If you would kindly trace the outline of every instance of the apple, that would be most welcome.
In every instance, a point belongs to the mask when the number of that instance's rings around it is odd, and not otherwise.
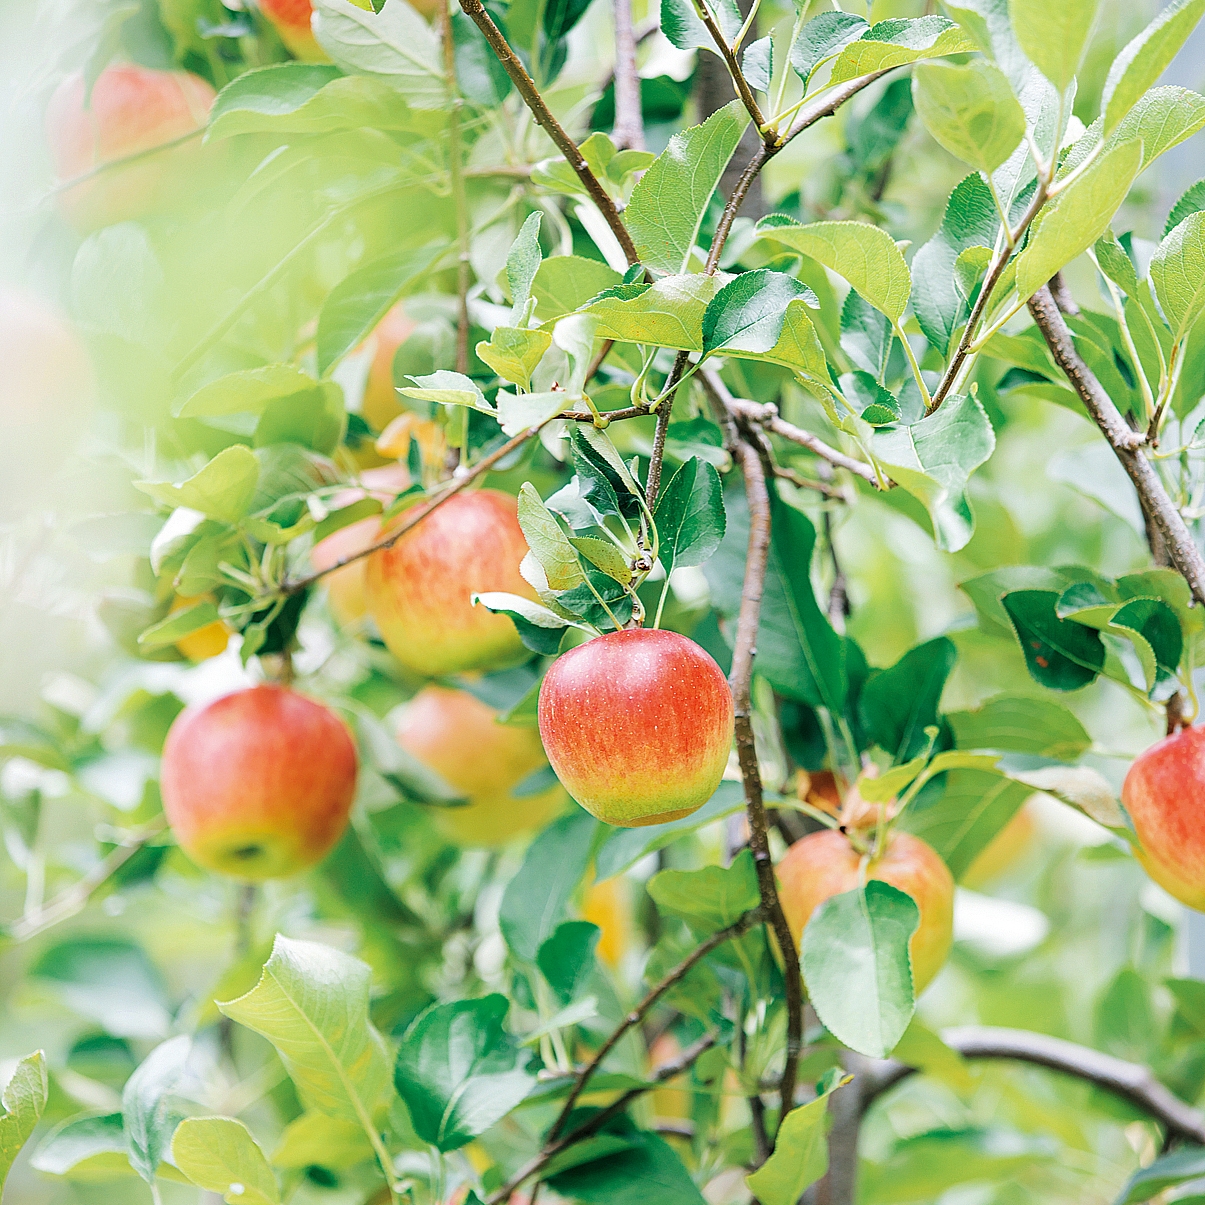
[[[1196,910],[1205,910],[1205,727],[1187,727],[1150,747],[1133,761],[1122,786],[1122,799],[1139,841],[1133,852],[1150,876],[1179,901]]]
[[[1037,823],[1029,806],[1022,806],[1007,823],[976,856],[959,880],[962,885],[977,890],[1001,876],[1026,855],[1034,841],[1037,829]]]
[[[398,349],[414,329],[416,323],[406,314],[404,302],[399,302],[388,311],[365,342],[365,348],[371,348],[372,357],[361,405],[361,414],[375,431],[383,431],[389,423],[404,411],[395,391],[393,372],[393,360]]]
[[[952,944],[954,882],[948,867],[931,846],[911,833],[892,831],[884,855],[863,868],[863,856],[839,830],[825,830],[811,834],[792,844],[778,864],[779,893],[786,921],[798,946],[809,919],[818,906],[831,897],[857,888],[867,879],[879,879],[912,896],[920,911],[919,926],[910,943],[915,993],[919,995],[943,966]]]
[[[52,96],[45,115],[46,133],[58,179],[66,185],[58,196],[69,222],[83,232],[151,213],[181,194],[180,175],[194,165],[201,153],[200,136],[174,146],[165,146],[204,127],[216,93],[208,82],[188,72],[155,70],[131,64],[110,65],[98,77],[87,100],[82,72],[66,77]]]
[[[227,648],[230,631],[220,619],[191,632],[176,642],[176,648],[192,662],[198,663],[220,654]],[[213,595],[189,596],[177,595],[171,604],[170,613],[175,613],[197,603],[204,601],[214,602]]]
[[[500,845],[517,834],[546,825],[566,805],[566,795],[559,783],[532,795],[515,795],[515,787],[548,764],[537,732],[532,728],[498,724],[497,711],[467,692],[429,684],[401,708],[396,735],[400,745],[468,799],[466,806],[432,808],[428,810],[441,830],[459,844],[472,847]]]
[[[632,944],[632,908],[626,881],[622,876],[615,876],[593,884],[585,891],[581,911],[582,919],[595,924],[601,931],[596,951],[599,958],[612,969],[618,969],[625,954]]]
[[[343,722],[328,708],[286,687],[262,685],[230,693],[202,707],[188,706],[171,725],[162,754],[161,789],[165,813],[180,846],[199,866],[251,882],[287,876],[316,864],[334,847],[346,828],[356,789],[357,748]]]
[[[709,799],[719,785],[728,761],[734,726],[733,702],[725,677],[713,658],[694,641],[667,630],[631,629],[600,636],[569,651],[555,661],[541,685],[538,706],[539,728],[550,763],[572,797],[592,815],[612,825],[635,827],[662,823],[689,815]]]
[[[329,61],[329,57],[319,44],[312,31],[311,22],[313,11],[311,0],[259,0],[259,6],[264,15],[274,27],[282,42],[294,57],[306,61]]]
[[[453,495],[391,546],[370,555],[365,574],[368,607],[388,648],[403,666],[427,678],[474,670],[484,671],[514,666],[530,656],[510,619],[472,605],[471,596],[479,592],[501,591],[536,599],[535,591],[520,575],[518,566],[529,550],[517,520],[517,503],[515,497],[491,489]]]

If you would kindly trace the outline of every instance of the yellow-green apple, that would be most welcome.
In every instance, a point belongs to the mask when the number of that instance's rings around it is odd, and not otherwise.
[[[966,870],[960,875],[959,882],[966,887],[977,890],[1001,876],[1027,854],[1033,843],[1037,832],[1037,823],[1029,806],[1023,806],[977,855]]]
[[[64,186],[58,196],[65,215],[76,228],[85,231],[148,214],[179,197],[184,189],[182,180],[201,154],[201,137],[185,138],[204,127],[216,93],[208,82],[188,72],[155,70],[127,63],[106,68],[96,80],[87,101],[82,72],[66,77],[52,96],[46,112],[46,132],[56,172]]]
[[[1149,875],[1174,897],[1195,910],[1205,910],[1205,727],[1187,727],[1148,748],[1135,759],[1123,782],[1122,799],[1140,843],[1133,852]]]
[[[522,832],[544,825],[566,806],[567,796],[558,783],[535,794],[515,795],[515,787],[548,764],[537,732],[532,728],[498,724],[497,711],[467,692],[431,684],[420,691],[401,710],[396,734],[400,745],[469,800],[464,806],[431,808],[429,812],[446,834],[463,846],[495,846]]]
[[[826,830],[808,835],[791,845],[777,866],[780,898],[786,919],[797,945],[813,912],[827,899],[859,887],[867,879],[881,880],[914,898],[920,913],[919,926],[911,938],[910,947],[915,993],[919,995],[943,966],[952,944],[954,883],[948,867],[932,847],[916,836],[899,830],[890,834],[885,854],[863,867],[863,856],[839,830]]]
[[[581,909],[582,919],[599,926],[600,934],[596,951],[599,958],[612,969],[618,968],[632,943],[632,909],[627,880],[622,876],[615,876],[592,884],[585,892]]]
[[[164,810],[181,847],[200,866],[235,877],[254,881],[291,875],[318,863],[337,842],[346,828],[356,789],[358,753],[345,725],[328,707],[279,685],[262,685],[230,693],[204,706],[186,708],[174,721],[164,746],[161,775]]]
[[[573,798],[599,820],[625,827],[651,826],[689,815],[709,799],[719,784],[728,761],[733,732],[733,703],[723,672],[707,652],[683,635],[663,630],[631,629],[600,636],[567,652],[552,665],[541,686],[538,707],[539,728],[551,765]]]
[[[483,671],[516,665],[529,656],[510,619],[471,605],[472,594],[499,591],[536,599],[536,593],[520,575],[518,566],[529,550],[517,520],[516,498],[491,489],[454,495],[404,534],[392,547],[373,553],[368,559],[365,576],[368,607],[388,648],[403,665],[421,675],[431,677],[474,670]]]
[[[404,411],[395,389],[393,371],[393,360],[398,349],[414,329],[415,323],[406,313],[404,302],[398,302],[386,313],[365,342],[365,348],[371,348],[372,357],[361,404],[361,414],[375,431],[382,431]]]
[[[227,648],[230,632],[225,623],[219,619],[191,632],[176,642],[176,648],[191,661],[198,663],[220,654]],[[174,613],[200,602],[214,602],[214,597],[210,594],[199,596],[176,596],[171,605],[170,613]]]
[[[307,61],[330,61],[312,32],[311,21],[313,10],[311,0],[259,0],[260,9],[273,26],[286,47],[295,58]]]

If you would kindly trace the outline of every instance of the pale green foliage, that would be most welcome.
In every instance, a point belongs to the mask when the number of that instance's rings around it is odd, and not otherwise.
[[[48,1096],[48,1083],[45,1056],[40,1050],[20,1061],[0,1096],[5,1113],[0,1118],[0,1193],[14,1161],[41,1118]]]
[[[917,110],[930,133],[946,149],[980,171],[991,172],[1006,160],[1024,136],[1025,116],[1004,75],[999,69],[981,60],[975,60],[965,66],[934,63],[919,64],[913,71],[913,95]]]
[[[278,1205],[280,1197],[275,1177],[263,1153],[246,1127],[236,1119],[216,1116],[186,1118],[177,1128],[171,1144],[172,1155],[176,1166],[196,1185],[223,1196],[224,1202],[250,1205]]]
[[[1065,90],[1079,72],[1099,5],[1099,0],[1061,0],[1057,3],[1048,3],[1044,0],[1009,0],[1009,13],[1013,30],[1020,46],[1027,56],[1060,91]]]
[[[1150,274],[1158,299],[1169,322],[1176,342],[1182,340],[1193,326],[1205,308],[1205,213],[1197,212],[1190,215],[1172,229],[1151,259]]]

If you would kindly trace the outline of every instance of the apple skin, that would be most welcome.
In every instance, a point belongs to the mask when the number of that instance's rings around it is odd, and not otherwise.
[[[181,847],[197,865],[240,879],[255,881],[292,875],[319,862],[339,840],[346,827],[355,794],[358,762],[355,744],[344,723],[328,708],[287,688],[274,685],[262,685],[230,693],[202,707],[188,707],[175,720],[167,736],[162,759],[161,786],[165,814]]]
[[[1133,852],[1150,877],[1179,901],[1196,910],[1205,912],[1205,727],[1184,728],[1150,747],[1135,759],[1124,781],[1121,797],[1140,843]]]
[[[973,890],[977,890],[1003,875],[1025,857],[1036,839],[1038,825],[1032,810],[1024,804],[1006,824],[979,853],[960,877],[960,884]]]
[[[383,431],[404,409],[396,394],[393,375],[393,361],[397,350],[414,329],[416,323],[406,314],[404,302],[399,302],[388,311],[365,342],[372,347],[372,358],[361,404],[361,413],[374,430]]]
[[[171,142],[204,126],[216,94],[210,83],[188,72],[155,70],[128,64],[108,66],[96,80],[86,109],[83,74],[77,73],[64,80],[52,96],[45,115],[46,134],[59,181],[69,181],[107,163]],[[179,175],[199,160],[202,150],[200,137],[129,164],[102,172],[59,193],[59,202],[68,221],[82,232],[145,215],[174,199],[180,186]]]
[[[496,711],[467,692],[429,684],[402,707],[396,735],[400,745],[468,798],[468,804],[456,807],[433,807],[427,810],[439,828],[455,842],[466,847],[499,846],[517,834],[543,826],[564,809],[568,798],[559,783],[535,795],[516,797],[513,791],[525,778],[549,764],[535,729],[498,724]]]
[[[920,923],[910,942],[915,994],[919,996],[945,963],[953,940],[953,878],[944,861],[926,842],[904,831],[892,832],[885,855],[866,868],[866,878],[882,880],[913,897],[920,911]],[[844,834],[834,829],[811,834],[792,844],[777,866],[779,893],[786,920],[797,945],[814,910],[828,898],[857,888],[862,883],[861,856]]]
[[[732,698],[723,672],[707,652],[683,635],[663,630],[631,629],[600,636],[565,653],[552,665],[541,686],[538,707],[539,728],[551,765],[573,798],[592,815],[615,826],[634,827],[659,824],[691,814],[711,797],[723,776],[732,742],[734,718]]]
[[[230,631],[220,619],[190,633],[176,642],[176,648],[192,662],[197,663],[207,660],[224,652],[228,644]],[[174,613],[201,601],[215,602],[212,594],[197,596],[176,596],[168,613]]]
[[[473,592],[504,591],[536,600],[535,590],[519,575],[519,564],[529,550],[518,523],[516,498],[498,491],[482,490],[450,497],[388,549],[373,553],[367,560],[365,583],[369,609],[389,650],[403,666],[422,676],[433,677],[467,671],[500,669],[518,664],[530,656],[510,619],[470,603]]]
[[[319,44],[312,31],[311,22],[313,11],[311,0],[259,0],[259,6],[264,15],[275,29],[281,40],[294,57],[304,61],[329,61],[329,57]]]

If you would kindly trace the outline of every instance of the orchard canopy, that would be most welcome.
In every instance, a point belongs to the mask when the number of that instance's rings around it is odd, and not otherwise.
[[[0,1183],[5,1205],[1092,1205],[1205,1201],[1205,530],[1205,38],[1205,0],[252,0],[10,0],[0,12]]]

